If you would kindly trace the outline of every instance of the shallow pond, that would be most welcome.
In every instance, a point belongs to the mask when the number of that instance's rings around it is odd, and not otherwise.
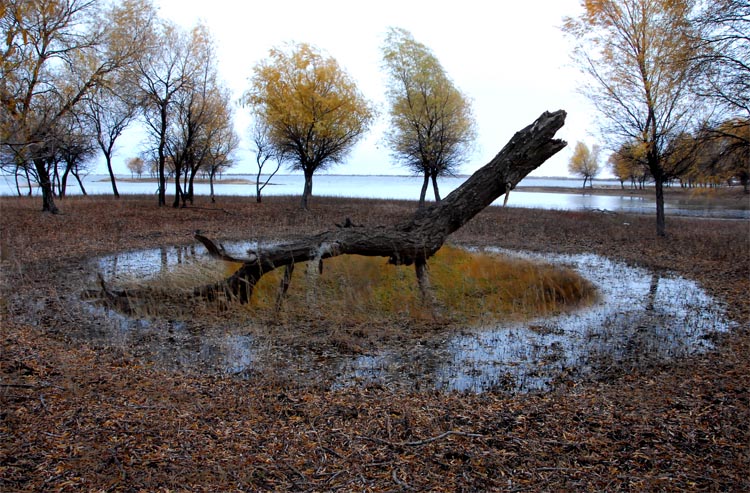
[[[290,350],[269,338],[257,337],[252,327],[228,324],[209,330],[189,318],[137,320],[90,303],[87,309],[96,322],[85,336],[102,344],[120,346],[137,355],[165,367],[189,371],[230,373],[249,378],[259,373],[276,375],[281,380],[332,388],[369,384],[425,390],[434,389],[480,392],[492,389],[515,391],[547,390],[559,382],[587,378],[605,378],[612,373],[659,363],[710,349],[712,335],[730,328],[721,306],[692,281],[668,274],[659,274],[594,255],[542,255],[497,249],[488,251],[569,266],[597,285],[599,300],[592,306],[562,315],[535,319],[521,323],[501,323],[441,332],[432,337],[415,342],[395,344],[362,354]],[[89,268],[100,273],[108,283],[156,276],[190,262],[210,263],[202,246],[130,252],[96,259]],[[235,254],[258,244],[239,243],[224,246]]]

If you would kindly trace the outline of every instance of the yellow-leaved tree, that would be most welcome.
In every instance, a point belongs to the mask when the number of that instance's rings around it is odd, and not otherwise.
[[[643,167],[639,161],[639,151],[638,147],[630,144],[623,144],[614,152],[610,156],[608,160],[608,165],[610,170],[620,182],[623,189],[626,181],[630,183],[631,188],[638,188],[643,189],[645,182],[648,177],[648,170]]]
[[[436,177],[455,173],[460,165],[470,154],[476,135],[475,122],[469,100],[451,81],[436,57],[429,48],[415,40],[409,31],[399,28],[390,28],[382,49],[384,64],[389,76],[387,95],[390,104],[391,128],[386,137],[395,158],[409,169],[424,176],[419,205],[423,208],[427,187],[431,178],[436,202],[440,200]]]
[[[325,56],[319,49],[305,43],[287,45],[286,49],[272,48],[268,57],[255,66],[250,89],[245,93],[244,100],[250,107],[260,127],[268,131],[268,141],[277,155],[294,170],[302,170],[305,181],[301,202],[302,209],[308,209],[312,190],[314,173],[343,160],[360,138],[369,128],[375,114],[374,110],[358,89],[353,79],[342,69],[334,58]]]
[[[589,186],[593,188],[593,179],[600,171],[601,166],[599,161],[600,149],[598,145],[593,145],[591,149],[584,143],[579,141],[576,145],[568,167],[569,170],[572,174],[583,177],[583,187],[584,189],[588,180]]]

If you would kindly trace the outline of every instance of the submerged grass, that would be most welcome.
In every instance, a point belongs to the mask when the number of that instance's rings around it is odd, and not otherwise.
[[[280,311],[278,304],[279,286],[285,270],[278,269],[266,274],[256,286],[249,307],[251,318],[285,324],[312,318],[324,325],[351,326],[381,325],[400,322],[413,326],[425,323],[431,325],[479,325],[501,320],[518,320],[553,314],[585,304],[595,298],[595,290],[592,284],[570,269],[500,254],[469,250],[452,246],[443,246],[429,262],[430,298],[426,301],[419,288],[413,266],[391,266],[384,258],[347,255],[326,259],[322,273],[318,272],[317,264],[305,263],[296,267]],[[195,307],[190,295],[195,287],[219,282],[237,270],[242,264],[186,255],[179,263],[169,266],[163,265],[146,280],[137,275],[118,278],[115,282],[123,289],[147,288],[148,299],[131,300],[131,306],[140,316],[157,316],[161,307],[172,313],[190,314]],[[186,305],[181,310],[174,303]]]

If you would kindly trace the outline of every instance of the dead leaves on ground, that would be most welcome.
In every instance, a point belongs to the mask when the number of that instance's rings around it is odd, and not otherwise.
[[[65,319],[35,326],[11,319],[11,307],[2,303],[0,345],[0,490],[7,491],[610,491],[750,491],[750,334],[746,323],[720,342],[718,352],[602,382],[572,383],[570,388],[539,395],[411,393],[373,386],[330,391],[284,386],[270,374],[250,380],[160,372],[115,349],[82,347],[65,340]],[[630,261],[666,267],[701,281],[712,294],[721,296],[735,320],[747,320],[748,242],[728,241],[747,232],[733,222],[685,221],[666,243],[650,239],[651,220],[629,217],[625,227],[621,218],[542,212],[507,210],[488,211],[461,230],[461,241],[517,247],[599,251]],[[44,261],[54,266],[61,254],[76,257],[188,238],[195,229],[222,231],[237,238],[247,231],[270,236],[283,214],[285,228],[300,233],[314,231],[348,215],[359,223],[373,223],[361,214],[383,215],[382,209],[334,200],[315,201],[319,210],[304,216],[264,203],[268,217],[241,200],[221,205],[236,212],[218,224],[214,215],[195,212],[158,210],[143,199],[127,199],[106,215],[92,198],[97,214],[87,212],[88,202],[68,206],[65,235],[31,204],[2,217],[5,250],[15,268],[38,267],[23,273],[34,290],[46,297]],[[125,225],[126,236],[98,238],[118,221]],[[387,205],[403,215],[408,206]]]
[[[632,376],[615,387],[590,385],[559,394],[509,396],[428,393],[404,394],[373,386],[336,392],[316,392],[217,377],[194,378],[157,372],[121,355],[82,348],[65,350],[62,344],[23,327],[14,327],[3,341],[0,481],[5,489],[22,491],[55,490],[156,491],[160,488],[185,491],[330,490],[430,490],[435,491],[600,490],[604,491],[734,489],[746,484],[748,429],[747,370],[727,369],[724,374],[689,378],[677,385]],[[708,393],[703,378],[721,383]]]

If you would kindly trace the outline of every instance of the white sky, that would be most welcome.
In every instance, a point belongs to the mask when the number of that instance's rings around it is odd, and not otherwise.
[[[333,57],[357,82],[363,95],[378,105],[382,116],[344,162],[328,172],[342,174],[406,174],[405,169],[394,166],[389,151],[382,143],[383,131],[388,122],[385,100],[385,76],[381,68],[381,47],[386,31],[391,26],[405,28],[419,41],[431,49],[454,82],[472,101],[478,129],[477,150],[461,169],[461,173],[471,173],[489,161],[517,131],[533,121],[545,110],[566,109],[568,117],[558,136],[568,141],[568,146],[532,174],[539,176],[566,176],[568,160],[576,141],[595,142],[591,135],[592,111],[584,98],[576,92],[576,84],[582,77],[571,64],[569,56],[570,44],[560,29],[564,15],[576,16],[580,11],[580,0],[534,0],[503,2],[495,0],[432,1],[414,0],[363,2],[340,0],[266,0],[155,0],[161,16],[190,29],[199,18],[208,25],[217,43],[220,75],[238,99],[248,86],[253,66],[268,55],[269,49],[289,41],[310,43]],[[254,171],[254,157],[248,150],[248,110],[238,107],[236,111],[237,130],[244,140],[231,173],[250,173]],[[123,161],[137,154],[130,136],[119,146],[117,172],[126,172]]]

